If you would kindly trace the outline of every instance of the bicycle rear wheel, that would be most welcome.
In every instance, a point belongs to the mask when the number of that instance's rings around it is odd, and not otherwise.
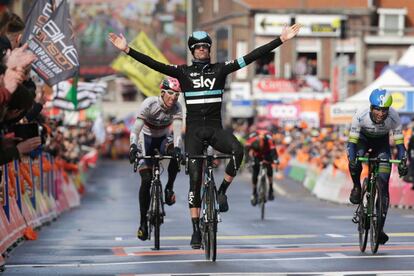
[[[160,227],[161,223],[160,200],[160,196],[161,190],[160,192],[161,183],[154,183],[155,187],[154,191],[155,193],[155,199],[154,218],[153,222],[154,224],[154,248],[157,250],[161,249],[160,248]]]
[[[376,181],[371,198],[372,198],[371,204],[372,211],[372,215],[370,221],[370,236],[371,250],[374,254],[378,251],[379,243],[379,236],[382,229],[381,230],[382,223],[383,205],[383,201],[381,189],[378,181]]]
[[[369,200],[368,198],[367,189],[368,180],[365,178],[363,183],[362,192],[362,196],[361,201],[358,208],[358,222],[359,242],[360,251],[365,252],[366,247],[368,238],[369,228],[369,221],[367,212],[368,208],[367,208]]]
[[[215,187],[213,182],[211,182],[209,186],[209,203],[210,203],[208,207],[209,217],[209,223],[208,232],[209,238],[210,256],[210,260],[214,262],[216,260],[217,254],[217,219],[216,198],[216,192]]]
[[[259,200],[259,204],[261,212],[261,220],[264,220],[265,214],[266,193],[267,189],[267,178],[265,174],[262,174],[260,178],[259,186],[258,190]]]

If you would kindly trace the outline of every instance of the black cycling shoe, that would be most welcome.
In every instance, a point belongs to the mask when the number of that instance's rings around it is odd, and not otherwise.
[[[388,235],[385,232],[381,231],[381,233],[379,235],[378,240],[379,244],[380,244],[384,245],[389,239]]]
[[[273,190],[271,191],[269,191],[268,198],[269,201],[273,201],[274,199],[274,195]]]
[[[225,194],[219,193],[217,197],[218,205],[219,203],[219,208],[220,212],[227,212],[229,210],[229,206],[227,200],[227,196]]]
[[[144,241],[148,239],[148,229],[146,224],[140,226],[137,232],[137,236],[140,240]]]
[[[174,191],[169,189],[165,189],[165,203],[170,206],[174,204],[175,204],[176,200],[175,199],[175,195]]]
[[[250,202],[252,206],[256,206],[258,201],[258,196],[257,194],[253,194],[252,193]]]
[[[190,246],[191,244],[192,249],[200,249],[201,247],[201,233],[200,231],[197,231],[193,232],[191,239]]]
[[[355,204],[359,204],[361,200],[361,188],[359,187],[354,187],[351,191],[350,197],[349,199],[351,203]]]

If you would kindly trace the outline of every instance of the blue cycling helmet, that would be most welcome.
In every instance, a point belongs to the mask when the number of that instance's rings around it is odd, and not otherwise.
[[[379,88],[372,91],[370,96],[369,99],[372,107],[382,107],[389,108],[392,104],[393,101],[392,96],[388,91],[384,89]]]
[[[195,50],[193,48],[195,44],[200,43],[208,43],[211,47],[212,41],[212,40],[208,33],[204,31],[196,31],[192,33],[188,39],[188,46],[190,50],[191,51]]]

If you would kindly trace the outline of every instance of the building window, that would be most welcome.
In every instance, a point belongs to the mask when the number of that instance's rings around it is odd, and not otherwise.
[[[353,79],[356,77],[357,73],[356,58],[356,54],[352,52],[341,52],[343,53],[338,53],[337,52],[336,57],[342,56],[340,55],[346,56],[348,57],[348,61],[349,61],[347,68],[348,78],[349,76],[352,80]]]
[[[376,79],[380,76],[383,71],[385,67],[389,65],[389,62],[387,61],[374,61],[373,66],[374,64],[374,79]]]
[[[405,22],[405,16],[407,13],[407,9],[390,9],[378,8],[379,20],[379,30],[378,35],[396,35],[401,36],[404,34]]]
[[[219,11],[219,0],[214,0],[213,3],[213,14],[217,14]]]
[[[264,55],[256,61],[256,65],[255,70],[256,75],[270,75],[274,76],[276,74],[275,61],[275,55],[274,51]]]
[[[349,80],[354,80],[361,79],[361,71],[362,65],[360,40],[353,38],[342,40],[337,40],[336,45],[336,58],[343,56],[347,56],[348,63],[347,68],[347,74]]]
[[[300,53],[299,51],[297,58],[294,68],[294,75],[296,78],[300,78],[306,75],[316,76],[318,71],[317,53],[316,52],[312,52]]]

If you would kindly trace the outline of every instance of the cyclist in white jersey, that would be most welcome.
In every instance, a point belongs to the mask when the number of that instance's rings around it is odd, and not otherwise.
[[[370,96],[370,107],[364,108],[357,111],[352,120],[348,143],[348,149],[349,169],[354,186],[350,195],[350,201],[354,204],[359,204],[361,199],[361,188],[360,177],[362,170],[362,164],[355,159],[359,156],[363,156],[370,147],[373,151],[372,154],[381,158],[391,159],[391,150],[389,140],[389,134],[391,131],[394,142],[398,150],[397,159],[404,161],[399,164],[398,169],[400,176],[407,175],[406,152],[404,145],[404,140],[400,118],[396,110],[391,107],[392,101],[392,97],[390,93],[384,89],[374,89]],[[384,209],[388,211],[389,197],[388,185],[391,169],[390,163],[379,163],[379,179],[382,189],[382,193],[384,197]],[[382,229],[379,240],[382,245],[389,239]],[[385,211],[383,223],[385,223],[386,211]]]
[[[160,86],[161,90],[161,95],[146,98],[140,106],[136,121],[131,131],[130,138],[130,149],[129,158],[131,163],[133,163],[136,155],[151,155],[155,153],[154,150],[158,149],[161,154],[172,154],[175,158],[170,160],[168,168],[168,181],[165,187],[165,204],[170,205],[175,204],[175,195],[173,191],[173,186],[179,167],[177,160],[181,158],[182,136],[181,138],[182,122],[182,107],[177,101],[181,91],[179,83],[175,78],[167,77],[162,82]],[[141,159],[139,166],[139,172],[141,176],[141,184],[139,192],[140,214],[140,226],[137,233],[137,237],[142,240],[148,239],[147,219],[146,215],[149,208],[150,200],[150,188],[152,176],[152,161]],[[173,132],[173,140],[170,135],[170,126],[172,126]]]

